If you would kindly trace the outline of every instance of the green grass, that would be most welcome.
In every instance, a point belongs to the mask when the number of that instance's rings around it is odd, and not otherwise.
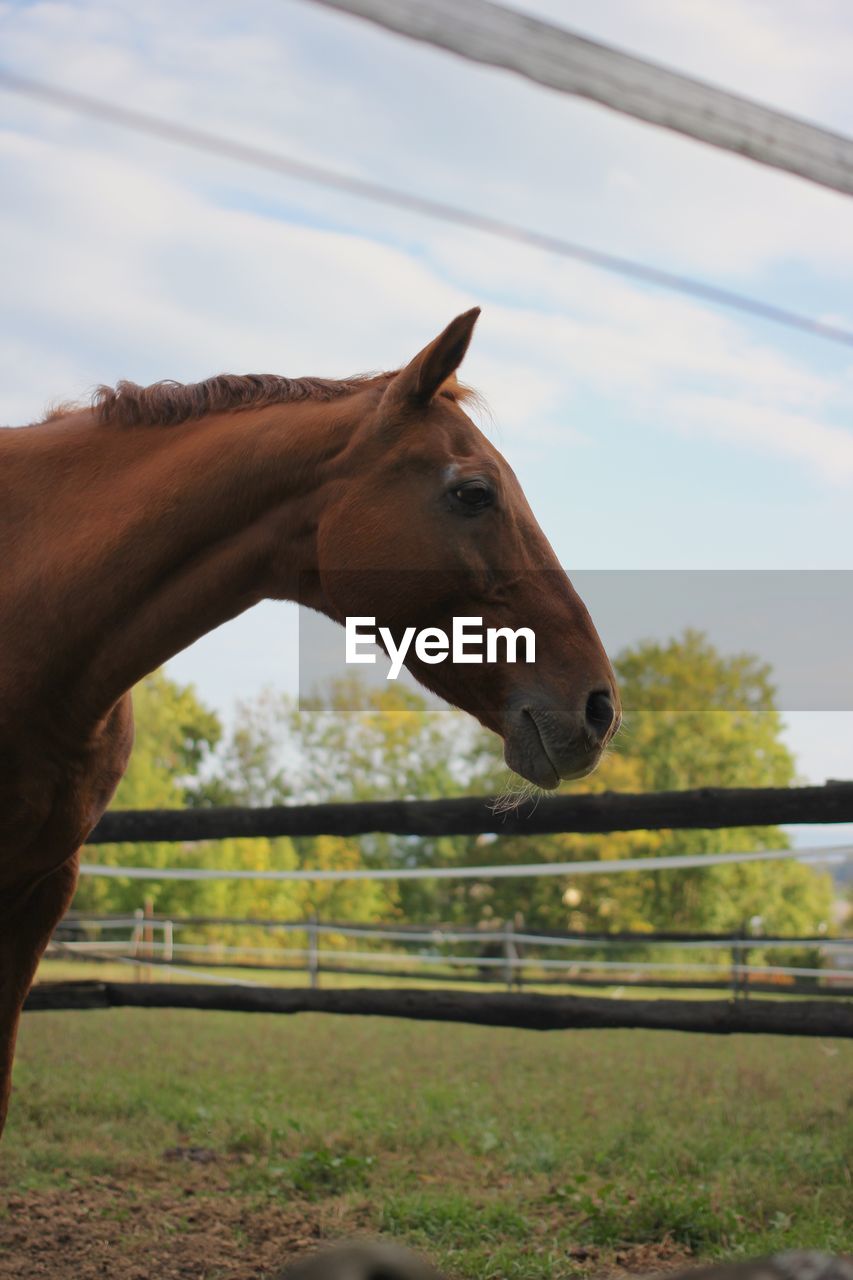
[[[135,1197],[186,1180],[186,1167],[164,1153],[195,1148],[211,1161],[194,1170],[196,1194],[299,1210],[322,1233],[385,1232],[424,1251],[453,1278],[548,1280],[602,1271],[619,1251],[651,1247],[706,1259],[804,1247],[841,1251],[853,1248],[852,1126],[853,1046],[845,1042],[763,1037],[719,1037],[624,1031],[545,1033],[356,1018],[116,1010],[26,1015],[21,1033],[13,1103],[0,1174],[0,1203],[9,1190],[95,1187],[105,1180]]]
[[[267,986],[304,987],[309,982],[305,970],[286,971],[269,968],[220,968],[186,967],[174,973],[167,966],[77,959],[51,959],[42,962],[38,974],[39,981],[100,981],[131,982],[138,980],[157,982],[204,982],[207,971],[218,981],[248,982]],[[575,983],[540,983],[524,981],[523,991],[559,995],[573,994],[590,996],[625,995],[630,998],[718,1000],[729,998],[727,987],[710,990],[695,990],[688,987],[658,988],[614,982],[611,986],[596,988]],[[504,982],[458,981],[444,982],[445,972],[437,965],[424,980],[399,977],[392,972],[363,975],[320,972],[321,984],[324,988],[383,987],[414,989],[445,985],[460,991],[502,991],[506,989]],[[789,1000],[801,998],[785,993],[762,993],[760,998]],[[180,959],[174,963],[180,969]]]

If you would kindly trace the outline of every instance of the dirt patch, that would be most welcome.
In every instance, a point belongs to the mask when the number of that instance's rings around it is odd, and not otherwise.
[[[0,1280],[69,1280],[216,1280],[274,1280],[285,1264],[329,1241],[369,1234],[372,1215],[369,1203],[343,1199],[319,1202],[256,1202],[230,1193],[226,1180],[220,1181],[201,1149],[185,1148],[168,1153],[169,1162],[186,1166],[182,1187],[176,1188],[173,1178],[126,1186],[110,1178],[70,1181],[67,1188],[30,1190],[10,1195],[0,1218]],[[689,1266],[690,1258],[669,1241],[614,1251],[579,1247],[566,1255],[566,1276],[584,1274],[596,1280],[616,1276],[653,1274]]]
[[[181,1194],[149,1192],[142,1195],[110,1182],[61,1190],[39,1190],[13,1195],[7,1202],[7,1214],[0,1222],[0,1277],[5,1280],[42,1277],[85,1280],[119,1277],[123,1280],[271,1280],[291,1258],[316,1247],[325,1235],[319,1213],[312,1221],[301,1206],[258,1205],[224,1194],[213,1197],[197,1195],[195,1187],[187,1186]]]
[[[598,1259],[590,1259],[591,1273],[594,1278],[626,1275],[637,1276],[659,1275],[665,1272],[683,1271],[697,1265],[696,1260],[686,1253],[682,1247],[669,1240],[658,1242],[628,1246],[608,1253]]]

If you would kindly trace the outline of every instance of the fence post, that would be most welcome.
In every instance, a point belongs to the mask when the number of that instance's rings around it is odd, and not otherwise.
[[[505,923],[504,931],[505,980],[508,992],[512,991],[515,978],[515,968],[513,961],[517,956],[514,940],[514,922],[510,919]]]
[[[311,915],[307,924],[308,942],[308,966],[310,985],[312,989],[317,989],[319,985],[318,926],[319,922],[316,913]]]
[[[746,941],[747,926],[745,924],[741,931],[741,935],[734,938],[732,949],[732,992],[734,1000],[747,999],[749,995],[748,986],[748,974],[743,971],[743,966],[747,963],[748,951],[745,945]]]
[[[142,941],[144,912],[141,908],[134,909],[134,918],[137,923],[134,926],[131,937],[131,944],[133,957],[138,959],[140,952],[140,946]],[[142,980],[142,973],[140,965],[134,965],[134,979],[138,982]]]
[[[153,923],[154,907],[153,898],[145,898],[144,907],[144,915],[145,923],[143,932],[144,942],[144,958],[149,961],[154,957],[154,927]],[[150,964],[145,966],[145,981],[151,983],[153,976]]]
[[[173,958],[174,936],[174,922],[170,920],[163,921],[163,957],[165,961],[171,962]]]

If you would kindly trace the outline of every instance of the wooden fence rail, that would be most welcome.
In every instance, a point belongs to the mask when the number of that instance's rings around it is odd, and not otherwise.
[[[792,996],[847,998],[853,995],[853,968],[846,968],[846,958],[853,960],[853,937],[765,937],[746,931],[697,935],[681,932],[673,936],[631,930],[612,934],[538,930],[508,924],[486,930],[463,925],[331,922],[314,917],[298,920],[254,919],[251,924],[270,935],[307,937],[309,947],[265,943],[262,947],[233,941],[176,942],[183,928],[248,927],[250,920],[237,917],[155,917],[149,903],[145,912],[120,915],[69,914],[56,928],[51,953],[102,963],[110,959],[139,964],[138,978],[151,977],[150,966],[164,965],[169,972],[176,961],[183,971],[254,971],[262,983],[261,974],[308,972],[312,987],[320,986],[321,973],[436,983],[504,982],[509,991],[546,985],[568,987],[665,987],[671,989],[728,990],[741,997],[762,992]],[[838,953],[841,968],[802,959],[798,965],[748,964],[755,949]],[[690,960],[647,962],[649,945],[666,949],[732,952],[728,967]],[[381,947],[355,950],[321,949],[320,938],[337,934]],[[468,945],[464,957],[437,949]],[[128,941],[102,936],[130,929]],[[542,949],[561,954],[559,961],[536,954]],[[417,954],[398,950],[400,944],[419,946]],[[587,958],[586,953],[603,951],[612,958]],[[162,932],[162,941],[154,941],[154,929]]]
[[[541,946],[570,942],[586,947],[611,946],[646,947],[657,943],[728,947],[733,944],[755,948],[780,945],[786,948],[853,947],[853,936],[824,934],[803,936],[746,932],[742,931],[635,930],[589,931],[539,927],[524,925],[516,929],[517,939]],[[398,922],[361,922],[345,920],[240,916],[205,916],[166,914],[152,911],[145,916],[156,924],[171,922],[175,928],[235,926],[303,933],[312,925],[324,933],[433,942],[474,941],[488,942],[504,937],[504,930],[477,928],[469,924]],[[134,914],[102,914],[70,910],[56,926],[61,930],[134,927],[139,921]]]
[[[853,195],[853,140],[677,72],[584,37],[529,14],[482,0],[320,0],[323,5],[370,21],[386,29],[480,63],[512,71],[553,90],[585,98],[621,113]]]
[[[114,810],[106,813],[86,841],[89,845],[126,842],[179,842],[244,837],[353,836],[376,833],[417,836],[494,834],[505,836],[671,829],[708,829],[786,824],[826,824],[853,822],[853,782],[832,782],[820,787],[735,789],[711,788],[666,792],[565,795],[529,801],[508,812],[498,812],[491,797],[464,797],[430,800],[398,800],[247,808],[233,807],[175,810]]]
[[[853,1004],[804,1000],[795,1002],[741,1001],[628,1000],[580,996],[466,992],[439,990],[282,988],[192,984],[67,982],[38,984],[29,992],[26,1011],[107,1009],[116,1007],[188,1009],[287,1014],[306,1012],[402,1018],[539,1030],[632,1028],[726,1034],[741,1033],[853,1038]]]

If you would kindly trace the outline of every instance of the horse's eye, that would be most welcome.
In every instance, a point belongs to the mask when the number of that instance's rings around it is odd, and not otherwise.
[[[493,492],[487,483],[481,480],[473,480],[457,487],[452,492],[453,500],[468,511],[476,511],[492,505],[493,499]]]

